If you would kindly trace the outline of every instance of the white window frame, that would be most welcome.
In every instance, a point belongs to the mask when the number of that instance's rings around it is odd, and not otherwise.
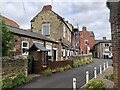
[[[90,41],[86,40],[84,40],[85,45],[87,45],[89,44],[86,44],[86,41],[89,43],[89,42]]]
[[[27,41],[22,41],[22,47],[21,45],[22,49],[21,51],[22,55],[28,55],[29,53],[30,52],[24,53],[23,54],[23,49],[29,49],[29,42]],[[23,47],[23,43],[27,43],[28,44],[27,47]]]
[[[50,35],[50,23],[43,23],[42,26],[42,35],[44,35],[43,32],[43,27],[44,25],[48,25],[49,27],[49,34],[46,35]]]

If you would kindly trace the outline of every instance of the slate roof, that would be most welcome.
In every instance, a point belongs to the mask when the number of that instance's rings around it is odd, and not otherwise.
[[[32,47],[36,47],[38,50],[43,51],[50,51],[47,49],[45,49],[47,48],[42,45],[43,44],[37,43],[33,43]]]
[[[88,33],[92,36],[94,36],[94,32],[92,31],[88,31]]]
[[[111,43],[111,40],[95,40],[95,45],[101,43]]]
[[[94,32],[92,31],[87,31],[90,35],[91,36],[95,37],[94,36]],[[81,30],[80,33],[82,32]]]
[[[29,31],[31,30],[26,30],[12,27],[11,26],[7,26],[8,28],[11,32],[21,36],[32,38],[33,38],[41,40],[50,42],[55,43],[59,43],[57,42],[52,40],[46,37],[41,34],[36,33]]]

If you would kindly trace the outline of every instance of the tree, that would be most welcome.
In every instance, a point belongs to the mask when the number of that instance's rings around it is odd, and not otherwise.
[[[3,22],[0,22],[0,35],[2,38],[2,56],[7,56],[9,54],[10,50],[12,50],[15,45],[14,41],[15,37],[13,34],[7,27]]]

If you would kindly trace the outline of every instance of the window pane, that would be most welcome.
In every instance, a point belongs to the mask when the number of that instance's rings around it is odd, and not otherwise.
[[[50,24],[43,24],[42,31],[43,29],[43,35],[49,35],[50,33]]]
[[[27,47],[27,43],[23,42],[23,47]]]

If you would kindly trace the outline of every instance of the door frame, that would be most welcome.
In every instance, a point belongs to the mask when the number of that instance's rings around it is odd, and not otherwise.
[[[53,50],[56,50],[56,60],[54,61],[58,61],[58,49],[57,48],[53,48]],[[54,58],[53,57],[53,59],[54,59]]]

